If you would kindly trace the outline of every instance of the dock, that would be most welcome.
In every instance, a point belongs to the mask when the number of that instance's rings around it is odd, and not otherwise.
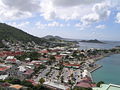
[[[102,67],[102,65],[98,65],[98,63],[95,67],[94,69],[93,67],[93,69],[89,71],[91,73]]]
[[[94,81],[92,76],[92,72],[93,72],[102,67],[102,65],[98,65],[97,63],[96,67],[90,70],[89,69],[89,74],[92,81],[93,83]]]

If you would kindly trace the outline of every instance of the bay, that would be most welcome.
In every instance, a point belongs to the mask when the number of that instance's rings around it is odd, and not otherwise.
[[[115,54],[113,55],[112,55],[108,57],[106,57],[96,62],[96,64],[99,64],[103,66],[103,67],[93,72],[92,75],[94,82],[104,81],[104,82],[109,84],[110,83],[116,84],[120,85],[120,54]]]
[[[99,43],[89,43],[83,42],[79,42],[80,49],[88,49],[92,48],[101,49],[110,49],[116,46],[120,46],[120,42],[118,41],[104,41],[105,44]]]

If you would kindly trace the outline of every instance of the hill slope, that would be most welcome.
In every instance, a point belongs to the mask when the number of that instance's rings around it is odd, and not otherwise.
[[[83,42],[92,43],[103,43],[101,44],[105,43],[100,41],[96,39],[94,40],[83,40],[79,42]]]
[[[16,28],[3,23],[0,23],[0,43],[3,39],[6,40],[19,41],[23,42],[24,43],[33,41],[38,44],[41,44],[47,42],[45,39],[36,37],[29,34],[21,30]]]

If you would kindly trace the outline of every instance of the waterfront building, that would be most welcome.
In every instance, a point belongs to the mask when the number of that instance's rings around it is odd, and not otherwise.
[[[99,87],[95,87],[91,88],[94,90],[120,90],[120,85],[110,84],[103,84]]]

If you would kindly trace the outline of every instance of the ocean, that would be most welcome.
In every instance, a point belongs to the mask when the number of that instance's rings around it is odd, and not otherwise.
[[[108,57],[106,57],[96,62],[98,64],[102,65],[103,67],[93,72],[92,75],[94,82],[104,81],[104,82],[108,84],[113,83],[111,84],[116,84],[120,85],[120,54],[115,54],[113,55],[112,55]]]
[[[120,42],[114,41],[105,41],[104,40],[105,44],[95,43],[91,43],[79,42],[80,49],[88,49],[92,48],[105,49],[110,49],[116,46],[120,46]]]
[[[111,84],[109,83],[115,84],[119,84],[120,86],[120,54],[115,54],[113,55],[112,55],[108,57],[106,57],[96,62],[98,64],[102,65],[103,67],[93,72],[92,75],[94,82],[104,81],[106,83]],[[109,41],[105,42],[106,44],[91,43],[87,43],[81,42],[79,43],[80,47],[80,49],[88,49],[93,48],[106,49],[110,49],[116,46],[120,46],[120,42],[107,42]]]

